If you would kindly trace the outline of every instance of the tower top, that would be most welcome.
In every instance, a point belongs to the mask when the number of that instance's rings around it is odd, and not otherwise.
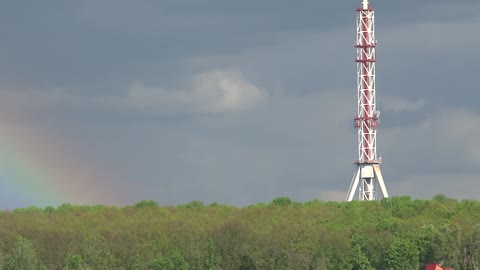
[[[363,0],[362,4],[363,8],[364,9],[368,9],[369,2],[367,1],[369,0]]]

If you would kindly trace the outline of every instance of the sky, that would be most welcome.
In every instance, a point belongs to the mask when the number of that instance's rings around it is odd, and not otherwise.
[[[265,202],[284,195],[301,202],[317,199],[343,201],[355,169],[353,163],[357,156],[357,140],[353,122],[356,110],[355,11],[362,1],[212,0],[128,1],[124,0],[28,1],[2,1],[0,14],[0,208],[57,205],[61,203],[127,205],[143,200],[154,200],[163,205],[175,205],[197,200],[243,206]],[[381,168],[390,195],[427,199],[439,194],[459,199],[480,199],[480,99],[478,70],[480,39],[480,2],[476,0],[377,1],[372,2],[376,9],[377,63],[377,101],[382,117],[377,139],[377,150],[383,161]]]

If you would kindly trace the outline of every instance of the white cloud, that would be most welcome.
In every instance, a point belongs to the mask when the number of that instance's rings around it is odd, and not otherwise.
[[[155,88],[147,87],[142,84],[133,84],[128,91],[127,99],[127,103],[135,108],[146,109],[151,109],[158,106],[183,108],[189,110],[204,112],[217,113],[246,110],[256,106],[265,101],[267,95],[266,91],[248,81],[241,72],[235,71],[215,70],[198,74],[192,77],[189,84],[189,89],[183,90],[168,90],[160,88]]]
[[[203,73],[196,76],[194,80],[195,86],[193,93],[196,102],[209,111],[217,112],[241,110],[250,108],[265,100],[265,92],[245,79],[241,73],[237,72],[227,72],[218,70],[211,72]]]

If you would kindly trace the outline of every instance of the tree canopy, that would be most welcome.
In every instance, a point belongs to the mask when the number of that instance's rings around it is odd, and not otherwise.
[[[33,207],[0,211],[0,269],[137,269],[247,270],[260,269],[272,270],[359,269],[422,269],[426,263],[441,262],[446,266],[461,270],[477,269],[480,264],[480,202],[471,200],[458,201],[439,194],[431,200],[414,200],[409,197],[396,197],[370,202],[324,202],[317,200],[303,203],[295,202],[286,197],[280,197],[267,204],[261,204],[240,208],[216,203],[207,205],[199,201],[194,201],[178,206],[161,206],[154,201],[141,201],[132,206],[121,207],[64,205],[43,208]]]

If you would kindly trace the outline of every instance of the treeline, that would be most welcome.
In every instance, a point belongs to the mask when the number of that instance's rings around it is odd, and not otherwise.
[[[174,207],[163,207],[152,201],[142,201],[134,205],[121,208],[102,206],[76,206],[65,204],[58,207],[37,208],[33,207],[0,212],[0,269],[109,269],[226,270],[313,270],[372,269],[416,270],[431,262],[443,262],[444,266],[453,267],[457,270],[479,269],[480,263],[480,202],[471,200],[458,201],[439,195],[430,200],[413,200],[409,197],[395,197],[376,202],[330,202],[314,201],[303,203],[293,202],[287,197],[278,198],[270,203],[241,208],[217,204],[205,205],[201,202],[196,201]]]

